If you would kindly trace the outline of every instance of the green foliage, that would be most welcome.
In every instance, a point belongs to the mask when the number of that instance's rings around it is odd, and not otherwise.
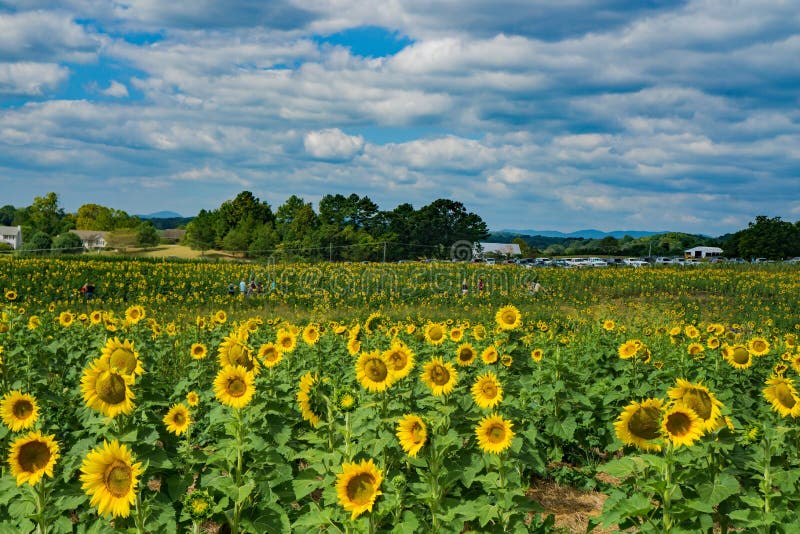
[[[83,246],[81,238],[77,234],[70,232],[65,232],[54,239],[51,246],[54,253],[71,253],[73,254],[83,252]]]

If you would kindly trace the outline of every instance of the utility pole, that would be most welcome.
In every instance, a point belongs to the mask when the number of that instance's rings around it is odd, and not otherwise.
[[[383,263],[387,262],[386,261],[386,252],[387,244],[384,240],[383,245]]]
[[[332,262],[332,242],[329,242],[329,262]]]

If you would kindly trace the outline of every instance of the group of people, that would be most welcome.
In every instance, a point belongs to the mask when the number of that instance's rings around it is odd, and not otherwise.
[[[264,293],[264,283],[253,280],[247,282],[243,279],[239,282],[238,287],[239,293],[243,296],[247,296]],[[232,296],[236,294],[237,290],[237,285],[232,282],[228,284],[228,294]],[[275,282],[271,281],[270,291],[275,291]]]
[[[95,292],[95,286],[91,283],[87,281],[80,289],[81,293],[86,300],[92,300]]]
[[[529,282],[527,286],[529,295],[533,295],[540,292],[545,292],[543,287],[538,281],[534,280]],[[468,284],[466,279],[462,279],[461,289],[462,295],[467,295],[468,291]],[[485,284],[483,278],[479,278],[478,283],[478,291],[482,292],[486,289]]]

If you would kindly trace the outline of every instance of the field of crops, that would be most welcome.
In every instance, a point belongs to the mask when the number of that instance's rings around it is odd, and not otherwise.
[[[800,367],[799,269],[791,266],[724,266],[556,270],[458,264],[399,264],[284,265],[157,261],[0,259],[0,454],[0,532],[100,533],[105,532],[552,532],[553,520],[526,495],[534,478],[551,478],[608,495],[603,512],[593,521],[602,529],[634,527],[638,532],[797,532],[800,495],[800,400],[795,383]],[[261,282],[264,292],[246,296],[226,289],[241,280]],[[98,288],[90,301],[77,290],[88,280]],[[529,294],[532,280],[540,281],[543,291]]]

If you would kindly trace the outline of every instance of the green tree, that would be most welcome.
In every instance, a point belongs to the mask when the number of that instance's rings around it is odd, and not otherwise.
[[[417,241],[421,244],[429,247],[442,246],[448,250],[453,243],[462,240],[475,242],[485,239],[489,234],[486,224],[477,214],[467,211],[462,203],[446,199],[439,199],[421,209],[414,215],[414,234]]]
[[[25,239],[22,246],[22,251],[26,252],[26,253],[42,255],[48,253],[52,244],[52,239],[49,234],[42,231],[36,231],[29,239]]]
[[[69,254],[78,254],[83,252],[84,250],[81,238],[77,234],[70,232],[65,232],[56,237],[52,242],[51,249],[55,252]]]
[[[248,251],[248,255],[252,257],[268,257],[273,255],[277,246],[280,241],[279,235],[271,224],[264,224],[259,226],[252,232]]]
[[[58,206],[58,194],[51,192],[42,197],[34,197],[34,201],[32,205],[27,208],[28,222],[34,229],[45,233],[52,237],[62,232],[62,226],[61,222],[64,217],[64,210]]]
[[[800,226],[783,220],[779,217],[770,218],[760,214],[754,221],[749,223],[747,228],[736,233],[732,236],[733,243],[729,241],[726,245],[725,253],[749,259],[759,257],[770,259],[780,259],[800,255]]]
[[[17,211],[15,207],[11,205],[7,205],[0,207],[0,225],[5,226],[12,226],[16,217],[16,213]]]
[[[186,233],[186,239],[192,249],[199,250],[203,253],[207,250],[214,248],[216,246],[217,234],[215,226],[218,217],[213,213],[202,209],[197,216],[187,224]]]
[[[159,244],[160,238],[156,228],[151,222],[147,221],[140,223],[136,230],[137,240],[137,244],[142,247],[150,247]]]
[[[81,230],[88,230],[109,231],[114,229],[111,209],[97,204],[84,204],[77,210],[76,229]]]

